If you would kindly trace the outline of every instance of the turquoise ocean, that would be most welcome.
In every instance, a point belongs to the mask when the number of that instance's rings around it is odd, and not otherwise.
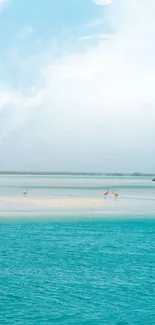
[[[103,207],[68,208],[64,209],[56,207],[39,207],[31,204],[0,202],[0,324],[13,325],[48,325],[52,324],[77,325],[140,325],[155,324],[155,183],[148,177],[108,177],[94,176],[90,177],[70,176],[4,176],[0,176],[0,196],[20,197],[24,190],[28,187],[30,197],[60,197],[103,198],[103,193],[108,187],[111,193],[114,188],[119,194],[117,201],[110,195],[108,199],[109,203]]]

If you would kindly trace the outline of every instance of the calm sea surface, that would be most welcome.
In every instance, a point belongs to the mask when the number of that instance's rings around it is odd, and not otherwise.
[[[155,184],[148,178],[104,178],[96,177],[86,178],[74,177],[2,176],[0,180],[0,196],[19,196],[28,186],[31,197],[103,197],[103,192],[107,187],[117,190],[119,194],[118,201],[109,196],[110,205],[106,207],[81,210],[71,209],[64,211],[54,209],[39,208],[32,206],[21,206],[17,204],[0,203],[0,324],[17,325],[71,324],[76,325],[142,325],[155,324]],[[31,222],[24,219],[19,219],[19,215],[24,216],[34,216]],[[16,216],[18,213],[18,220],[7,220],[6,216]],[[40,213],[48,219],[37,221],[37,217]],[[65,212],[66,218],[61,219]],[[56,218],[50,219],[50,215]]]

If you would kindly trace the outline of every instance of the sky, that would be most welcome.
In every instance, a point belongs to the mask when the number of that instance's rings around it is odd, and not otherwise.
[[[155,47],[154,39],[155,29],[155,0],[50,0],[0,0],[0,150],[1,154],[0,165],[0,170],[46,171],[99,172],[155,172],[155,153],[154,149],[155,131]]]

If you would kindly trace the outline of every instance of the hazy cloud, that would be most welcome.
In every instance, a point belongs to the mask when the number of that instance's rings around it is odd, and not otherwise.
[[[86,25],[87,28],[99,26],[103,24],[104,20],[100,18],[95,18],[97,19],[94,19],[88,23]]]
[[[22,26],[22,27],[18,34],[17,33],[17,38],[21,40],[23,40],[27,38],[31,35],[33,31],[33,27],[29,26]]]
[[[112,37],[111,36],[110,34],[91,34],[93,35],[88,35],[82,36],[77,39],[80,41],[84,41],[89,40],[87,41],[91,40],[89,41],[94,40],[108,40]]]

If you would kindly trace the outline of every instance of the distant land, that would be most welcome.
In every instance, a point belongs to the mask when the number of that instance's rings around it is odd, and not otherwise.
[[[121,176],[119,177],[128,176],[138,177],[143,176],[150,177],[154,177],[155,174],[143,173],[136,172],[132,173],[117,173],[119,172],[114,173],[94,172],[56,172],[34,171],[0,171],[0,175],[43,175],[48,176],[49,175],[57,176],[55,175],[62,176]],[[154,181],[155,179],[155,178],[153,179]]]

